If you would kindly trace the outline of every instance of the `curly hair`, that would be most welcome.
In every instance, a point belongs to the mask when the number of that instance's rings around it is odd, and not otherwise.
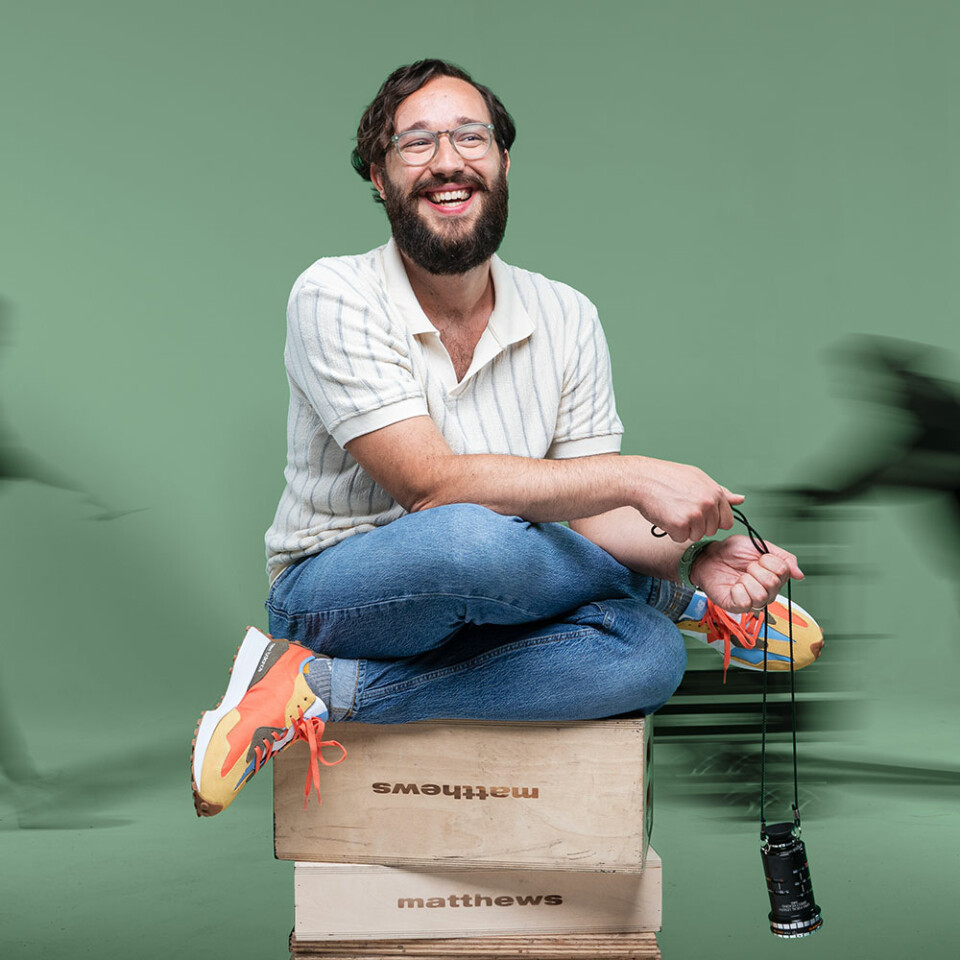
[[[382,166],[394,131],[394,115],[401,102],[436,77],[452,77],[470,83],[483,97],[495,129],[495,138],[501,154],[511,148],[516,136],[516,129],[513,119],[500,100],[489,88],[475,82],[467,72],[452,63],[437,59],[424,59],[397,69],[386,79],[374,99],[364,111],[357,130],[356,145],[351,154],[351,165],[366,182],[371,180],[371,164]],[[384,202],[374,189],[375,202]]]

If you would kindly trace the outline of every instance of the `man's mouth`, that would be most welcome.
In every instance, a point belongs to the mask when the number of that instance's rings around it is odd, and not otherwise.
[[[428,191],[423,194],[430,202],[439,206],[454,206],[465,202],[470,199],[474,191],[472,188],[461,188],[461,189],[438,191]]]

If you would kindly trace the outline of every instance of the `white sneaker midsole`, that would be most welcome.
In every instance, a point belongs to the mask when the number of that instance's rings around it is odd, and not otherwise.
[[[197,732],[193,763],[193,779],[195,787],[199,785],[206,750],[213,733],[221,719],[237,706],[245,694],[266,649],[273,641],[256,628],[250,627],[245,636],[235,660],[227,689],[221,702],[218,707],[203,714]]]

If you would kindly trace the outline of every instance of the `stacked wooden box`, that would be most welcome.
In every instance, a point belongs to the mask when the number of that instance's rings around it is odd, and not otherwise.
[[[295,862],[295,924],[290,946],[293,957],[458,957],[462,958],[659,957],[655,936],[661,916],[661,864],[648,842],[652,822],[651,723],[641,718],[569,723],[495,723],[464,721],[431,721],[395,726],[339,724],[327,730],[348,749],[347,761],[323,772],[321,806],[312,797],[304,809],[304,780],[309,754],[305,744],[294,744],[275,759],[275,855]]]

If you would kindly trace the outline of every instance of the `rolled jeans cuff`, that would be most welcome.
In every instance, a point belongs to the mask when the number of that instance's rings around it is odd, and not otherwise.
[[[693,587],[684,585],[670,580],[659,580],[659,593],[655,607],[674,622],[681,620],[696,591]]]
[[[330,722],[335,722],[347,719],[353,714],[356,703],[360,677],[360,661],[355,659],[334,658],[332,662],[331,687],[331,702],[328,706]]]

